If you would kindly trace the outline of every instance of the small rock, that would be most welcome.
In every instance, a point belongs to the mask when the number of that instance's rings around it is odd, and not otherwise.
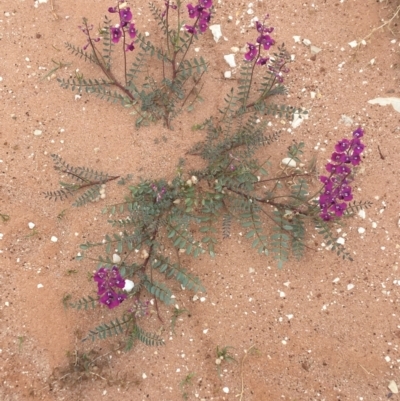
[[[388,386],[389,390],[394,394],[398,394],[398,387],[395,381],[391,380]]]
[[[344,245],[345,241],[346,240],[342,237],[339,237],[336,242],[341,245]]]
[[[332,282],[336,284],[337,283],[341,280],[340,279],[338,276],[337,278],[335,278]]]
[[[55,243],[56,241],[57,243],[58,239],[56,236],[52,236],[51,239],[51,241]]]
[[[225,71],[224,74],[224,78],[229,79],[231,79],[232,75],[231,71]]]
[[[203,332],[203,334],[207,334],[209,329],[204,329]]]
[[[147,377],[147,376],[144,372],[142,375],[143,380],[144,379],[148,378]]]
[[[225,60],[231,68],[232,68],[236,67],[235,56],[235,54],[227,54],[229,55],[224,55],[224,58]]]
[[[29,222],[28,225],[29,228],[32,229],[36,226],[35,225],[33,222]]]
[[[249,273],[251,274],[255,272],[255,269],[251,267],[249,269]]]
[[[322,51],[322,49],[317,47],[318,46],[311,45],[310,48],[311,54],[314,55],[315,55]]]
[[[42,135],[42,131],[38,129],[35,129],[33,134],[36,136],[38,136]]]
[[[38,284],[37,287],[39,289],[44,287],[43,284]]]
[[[348,43],[351,48],[353,48],[357,47],[358,43],[355,39],[354,41]]]
[[[229,388],[228,387],[224,387],[223,390],[224,393],[228,394],[229,392]]]
[[[347,285],[347,289],[348,291],[352,290],[355,286],[355,285],[350,283],[350,284]]]
[[[296,43],[300,43],[301,41],[301,40],[300,36],[293,36],[294,42]]]
[[[125,285],[123,289],[124,291],[129,292],[134,288],[134,282],[128,279],[125,279]]]
[[[117,263],[121,262],[121,258],[118,254],[114,253],[112,257],[113,263]]]
[[[286,296],[285,292],[281,291],[279,291],[279,296],[282,298],[286,297]]]
[[[391,358],[389,356],[385,356],[385,360],[386,362],[390,362],[391,360]]]
[[[311,41],[308,39],[303,39],[303,41],[302,41],[305,46],[310,46],[311,45]]]
[[[281,163],[282,165],[290,167],[295,168],[297,164],[296,165],[296,161],[291,158],[286,158],[282,159]]]
[[[210,25],[209,28],[211,30],[213,37],[216,43],[217,42],[218,42],[221,37],[222,37],[221,26],[220,24],[213,24],[215,25]]]
[[[201,297],[200,300],[200,302],[205,302],[206,300],[206,298],[205,297]]]
[[[358,233],[360,234],[364,234],[366,230],[365,228],[361,227],[358,228]]]

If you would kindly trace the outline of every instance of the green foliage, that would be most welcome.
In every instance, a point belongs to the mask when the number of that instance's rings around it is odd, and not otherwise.
[[[97,45],[98,40],[90,34],[91,28],[84,17],[82,28],[88,36],[87,52],[67,42],[66,47],[72,54],[98,67],[101,71],[104,77],[96,79],[87,79],[82,75],[67,79],[63,78],[58,79],[60,86],[65,89],[71,89],[80,93],[85,92],[114,103],[119,103],[125,107],[133,108],[132,114],[137,115],[136,126],[147,125],[151,122],[162,120],[167,127],[171,128],[171,121],[184,109],[187,103],[187,110],[192,110],[195,102],[201,100],[200,93],[202,86],[199,80],[207,70],[208,63],[201,57],[188,58],[188,49],[198,37],[183,31],[180,19],[176,13],[165,16],[156,5],[150,2],[149,6],[151,12],[161,29],[165,38],[167,48],[159,47],[151,42],[143,33],[137,32],[134,52],[127,55],[121,43],[117,44],[110,40],[110,28],[112,21],[106,16],[99,31],[102,46]],[[119,80],[114,72],[113,55],[118,47],[123,52],[124,64],[124,80]],[[158,68],[148,71],[155,62],[159,63]],[[128,60],[130,56],[134,59],[130,67]],[[181,3],[177,5],[182,8]]]
[[[65,174],[74,180],[74,182],[66,182],[60,181],[61,190],[43,192],[45,198],[58,200],[57,199],[63,200],[83,189],[85,191],[80,195],[79,195],[73,205],[77,207],[82,206],[90,202],[100,199],[102,185],[103,187],[106,182],[118,179],[120,176],[109,176],[108,174],[85,167],[74,167],[67,163],[59,156],[55,154],[51,155],[54,163],[54,167],[62,176]],[[60,213],[59,218],[63,217],[63,213]]]

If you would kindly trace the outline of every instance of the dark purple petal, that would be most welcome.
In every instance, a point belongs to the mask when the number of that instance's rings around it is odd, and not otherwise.
[[[204,33],[206,30],[208,26],[208,25],[207,21],[203,19],[200,19],[199,21],[199,25],[198,25],[201,32]]]
[[[133,51],[135,49],[133,40],[130,44],[126,44],[126,48],[125,50],[126,52],[131,51]]]
[[[114,13],[118,12],[118,8],[116,7],[109,7],[108,10],[109,11],[107,12]]]
[[[191,26],[186,24],[184,27],[187,31],[188,32],[195,35],[197,34],[197,32],[194,26]]]
[[[257,60],[257,64],[260,65],[264,65],[269,61],[269,57],[261,57]]]

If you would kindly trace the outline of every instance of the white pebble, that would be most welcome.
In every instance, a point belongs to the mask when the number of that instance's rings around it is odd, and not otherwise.
[[[337,283],[341,280],[340,279],[338,276],[337,278],[335,278],[332,282],[336,284]]]
[[[283,158],[281,162],[282,165],[290,167],[295,168],[297,164],[296,165],[296,161],[291,158],[287,157],[288,158]]]
[[[283,298],[286,296],[285,292],[281,291],[279,291],[279,295],[282,299]]]
[[[377,228],[377,223],[376,222],[372,222],[372,228]]]
[[[118,254],[114,253],[112,257],[112,259],[113,263],[117,263],[121,262],[121,258]]]
[[[225,71],[224,74],[224,78],[229,79],[233,76],[232,75],[231,71]]]
[[[215,42],[218,42],[221,37],[222,37],[221,26],[220,24],[213,24],[215,25],[210,25],[209,28],[211,31]]]
[[[203,332],[203,334],[207,334],[209,329],[204,329]]]
[[[395,381],[391,380],[388,386],[389,390],[394,394],[398,394],[398,387]]]
[[[45,287],[41,284],[38,284],[37,287],[39,289]]]
[[[389,356],[385,356],[385,360],[386,362],[390,362],[391,360],[391,358]]]
[[[147,377],[147,376],[144,372],[142,375],[143,380],[144,379],[148,378]]]
[[[351,48],[353,48],[357,47],[358,44],[356,40],[353,41],[348,43]]]
[[[6,301],[5,304],[5,306],[9,307],[9,305],[10,305],[8,301]]]
[[[235,56],[235,54],[227,54],[229,55],[224,55],[224,58],[225,60],[231,68],[232,68],[236,67]]]
[[[29,222],[28,225],[29,228],[32,229],[36,226],[35,225],[33,222]]]
[[[296,43],[300,43],[301,41],[300,36],[293,36],[294,42]]]
[[[57,243],[58,239],[56,236],[52,236],[51,239],[51,241],[55,243],[56,241]]]
[[[339,244],[344,245],[345,241],[346,240],[342,237],[339,237],[336,242]]]
[[[255,272],[255,269],[251,267],[249,269],[249,273],[251,274]]]
[[[360,218],[365,219],[366,215],[366,214],[365,210],[360,210],[358,213],[358,214]]]
[[[347,290],[349,290],[349,291],[353,289],[355,286],[354,284],[348,284],[347,286]]]
[[[289,319],[287,320],[290,320],[295,316],[292,314],[290,314],[288,315],[285,316]]]
[[[229,388],[228,387],[224,387],[223,390],[224,393],[228,394],[229,392]]]
[[[145,34],[146,37],[150,36],[150,33],[146,31]]]
[[[362,227],[359,227],[358,229],[358,233],[361,234],[365,233],[366,229]]]
[[[303,44],[307,46],[310,46],[311,45],[311,41],[308,39],[303,39]]]
[[[4,235],[3,233],[0,233],[0,240],[2,240]]]
[[[200,298],[196,295],[194,295],[192,299],[194,302],[198,300]]]
[[[37,129],[35,129],[33,134],[36,136],[38,136],[42,135],[42,131]]]
[[[205,302],[206,300],[206,298],[205,297],[201,297],[200,300],[200,302]]]

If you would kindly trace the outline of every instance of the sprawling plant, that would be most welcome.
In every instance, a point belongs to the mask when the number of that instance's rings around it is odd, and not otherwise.
[[[180,161],[174,179],[143,180],[130,186],[123,202],[103,208],[110,217],[111,230],[101,241],[82,244],[78,259],[95,260],[99,268],[93,277],[97,285],[97,296],[89,296],[69,305],[78,309],[94,308],[100,305],[124,310],[121,317],[90,331],[88,337],[93,340],[125,332],[129,349],[137,338],[148,344],[162,344],[162,337],[144,331],[138,324],[138,320],[149,313],[151,306],[142,295],[144,291],[154,297],[154,308],[161,321],[158,300],[169,306],[176,302],[173,293],[177,288],[173,280],[183,288],[197,292],[206,290],[200,280],[182,260],[183,255],[198,256],[207,253],[213,258],[217,253],[218,239],[230,237],[233,224],[241,226],[250,245],[260,254],[276,259],[279,269],[292,256],[298,259],[316,250],[306,245],[306,227],[314,227],[323,236],[325,244],[345,259],[352,260],[350,255],[335,235],[333,228],[344,218],[370,205],[366,202],[354,203],[351,186],[355,170],[361,161],[363,128],[357,127],[350,138],[339,141],[326,167],[327,175],[318,177],[315,160],[308,164],[302,162],[304,143],[292,143],[278,168],[270,162],[269,157],[259,160],[256,152],[263,147],[271,147],[279,138],[279,132],[268,133],[268,116],[278,116],[291,120],[295,114],[302,116],[307,111],[270,102],[272,96],[287,93],[283,83],[290,59],[283,45],[273,55],[264,53],[276,44],[271,35],[274,28],[267,26],[267,19],[256,23],[256,41],[248,43],[241,67],[238,88],[230,91],[220,112],[195,127],[205,132],[205,139],[193,146],[186,157],[200,157],[204,167],[193,171],[186,171],[184,160]],[[108,25],[100,32],[109,50],[101,55],[95,46],[88,24],[84,21],[84,28],[92,53],[88,55],[80,50],[74,50],[99,66],[107,77],[107,83],[80,81],[74,84],[80,91],[85,86],[91,92],[120,99],[124,105],[133,105],[146,121],[156,120],[161,116],[168,127],[175,112],[171,105],[177,100],[186,100],[183,89],[194,64],[204,73],[205,61],[186,61],[186,54],[197,33],[204,31],[211,16],[212,0],[200,0],[199,4],[187,6],[193,25],[184,25],[183,37],[180,28],[180,0],[175,6],[166,1],[166,9],[162,14],[151,4],[153,13],[159,20],[167,41],[167,50],[157,49],[136,32],[129,7],[122,2],[108,11],[119,14],[119,26]],[[57,170],[73,178],[73,183],[63,183],[60,192],[47,192],[46,196],[67,196],[84,188],[86,195],[78,197],[77,206],[97,198],[105,182],[118,178],[84,168],[73,168],[54,155]],[[163,66],[169,64],[172,77],[163,76],[160,86],[149,86],[149,91],[138,89],[135,79],[148,53],[157,55]],[[124,74],[126,84],[118,84],[111,70],[112,46],[122,40],[125,51],[132,51],[137,43],[142,50],[132,72]],[[171,10],[177,13],[178,30],[170,30],[169,18]],[[112,95],[109,88],[115,85],[123,95]],[[262,75],[261,84],[255,88],[255,75]],[[72,82],[62,81],[64,87]],[[131,43],[125,42],[129,35]]]

